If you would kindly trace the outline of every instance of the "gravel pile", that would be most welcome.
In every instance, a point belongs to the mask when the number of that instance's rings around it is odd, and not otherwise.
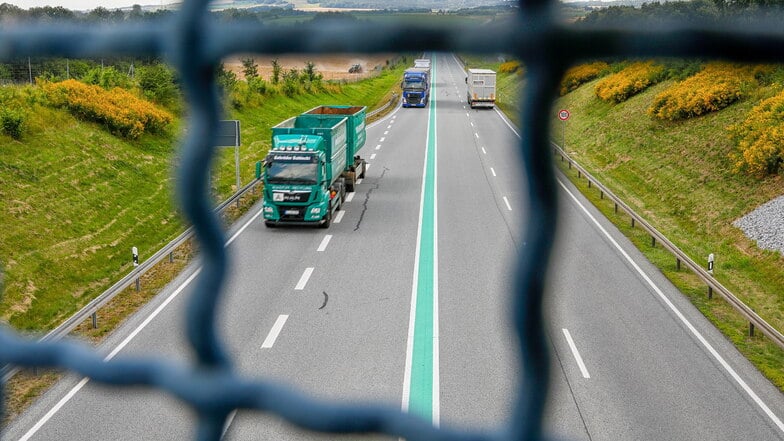
[[[784,196],[781,196],[759,207],[745,216],[732,223],[742,230],[750,238],[757,241],[758,248],[780,251],[784,255]]]

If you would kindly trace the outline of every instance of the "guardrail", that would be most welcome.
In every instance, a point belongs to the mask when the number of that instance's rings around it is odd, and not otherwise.
[[[397,104],[399,98],[397,94],[398,93],[393,93],[393,94],[389,101],[384,105],[366,114],[366,118],[370,118],[381,112],[385,110],[389,107],[393,105]]]
[[[149,270],[172,253],[176,249],[194,235],[194,227],[189,227],[182,233],[168,244],[159,250],[148,259],[140,264],[124,277],[61,324],[38,340],[39,342],[56,341],[66,336],[91,316],[95,325],[97,311],[111,301],[114,297],[134,283]],[[254,179],[224,202],[213,209],[215,213],[220,214],[230,205],[259,184],[262,180]],[[0,373],[4,382],[12,378],[20,369],[3,366]]]
[[[576,162],[557,144],[551,143],[555,154],[560,155],[562,161],[568,161],[568,166],[577,170],[578,176],[587,179],[589,188],[593,186],[599,189],[602,200],[606,196],[614,202],[616,213],[619,207],[631,217],[633,228],[637,223],[650,234],[653,247],[658,242],[676,257],[676,265],[678,269],[684,264],[707,285],[709,298],[715,290],[735,309],[749,321],[749,334],[754,335],[755,327],[784,350],[784,335],[769,324],[719,282],[705,269],[694,261],[645,220],[637,214],[626,204]]]

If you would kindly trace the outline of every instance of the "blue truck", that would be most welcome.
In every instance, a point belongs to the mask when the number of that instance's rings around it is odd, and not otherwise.
[[[347,193],[353,191],[358,179],[364,177],[367,162],[356,154],[364,146],[366,138],[365,120],[366,108],[362,106],[319,106],[272,127],[272,142],[271,149],[265,160],[257,163],[256,176],[263,179],[264,184],[262,213],[266,227],[275,227],[282,224],[299,225],[315,225],[325,228],[329,228],[334,212],[340,209]]]
[[[401,84],[402,92],[402,107],[425,107],[429,101],[430,85],[430,72],[429,68],[416,68],[408,68],[404,73],[403,80]]]

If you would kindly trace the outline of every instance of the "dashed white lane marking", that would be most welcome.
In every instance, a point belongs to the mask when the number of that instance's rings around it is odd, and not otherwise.
[[[385,138],[386,137],[383,137],[379,139],[379,142],[384,142]]]
[[[470,124],[473,128],[474,127],[474,123],[472,122],[470,122]]]
[[[371,164],[366,164],[365,169],[366,172],[371,166]]]
[[[346,196],[345,202],[351,202],[353,200],[355,193],[356,192],[349,192]]]
[[[338,223],[340,223],[342,219],[345,214],[345,211],[342,211],[342,210],[338,212],[333,222],[337,224]]]
[[[388,130],[384,132],[384,135],[388,135],[389,131]],[[382,142],[384,138],[381,138]]]
[[[475,136],[478,140],[479,136],[478,133],[475,133]]]
[[[390,126],[392,123],[393,125],[395,121],[394,118],[390,121]]]
[[[583,378],[589,379],[590,375],[580,354],[569,332],[566,328],[562,328],[565,337],[582,374]]]
[[[483,153],[483,154],[487,154],[487,152],[485,148],[483,146],[481,149]]]
[[[357,179],[356,181],[356,185],[362,184],[361,183],[363,179],[359,178],[361,179]],[[366,168],[367,170],[367,165],[369,164],[366,164]]]
[[[284,325],[287,319],[288,319],[288,315],[280,315],[274,324],[262,345],[262,348],[272,348]]]
[[[374,160],[376,156],[376,154],[374,153],[370,156],[370,160]]]
[[[494,168],[491,167],[490,169],[493,176],[495,177],[497,176],[495,171]]]
[[[295,285],[295,290],[303,290],[305,287],[315,268],[311,267],[307,267],[309,268],[306,268],[298,282],[296,286]]]
[[[332,237],[332,235],[325,235],[317,250],[318,252],[322,252],[326,250],[326,248]]]
[[[512,208],[509,202],[507,197],[505,196],[504,195],[503,199],[509,211],[512,211]]]
[[[380,144],[376,146],[375,149],[378,150],[382,147],[381,146]]]

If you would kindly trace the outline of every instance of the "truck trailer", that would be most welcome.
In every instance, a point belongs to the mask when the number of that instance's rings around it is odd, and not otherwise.
[[[468,69],[468,75],[466,79],[467,89],[467,101],[471,108],[482,107],[494,108],[496,93],[496,72],[488,69]]]
[[[430,68],[409,68],[404,71],[403,80],[401,84],[402,92],[402,107],[425,107],[429,101],[430,85]]]
[[[282,224],[299,225],[317,225],[323,228],[329,227],[335,211],[340,209],[347,193],[355,190],[356,179],[365,177],[366,162],[357,153],[364,146],[366,137],[365,121],[366,107],[358,106],[319,106],[300,115],[287,119],[272,128],[272,143],[270,151],[264,160],[256,164],[256,176],[263,179],[264,185],[262,212],[266,227],[274,227]]]

